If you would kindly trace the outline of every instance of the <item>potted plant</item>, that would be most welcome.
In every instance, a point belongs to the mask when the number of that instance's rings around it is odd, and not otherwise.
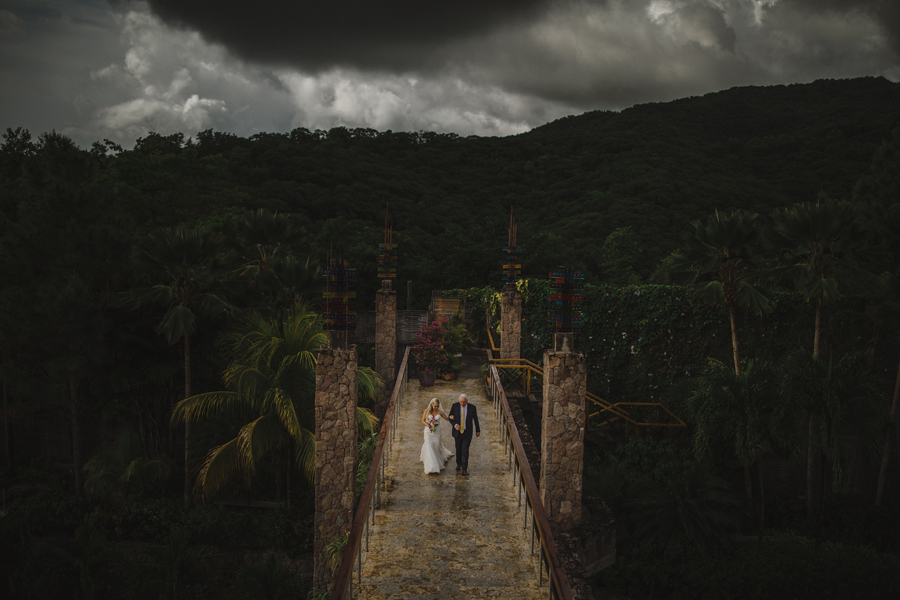
[[[419,379],[422,386],[429,386],[433,385],[436,377],[449,368],[450,360],[450,355],[444,347],[447,331],[449,327],[449,321],[445,318],[434,321],[423,327],[415,336],[415,343],[410,351],[414,357],[419,367]]]
[[[445,339],[445,344],[450,354],[459,357],[461,357],[463,351],[469,348],[471,343],[467,328],[464,323],[457,323],[448,327]]]
[[[459,358],[454,354],[450,354],[448,357],[448,365],[444,371],[440,373],[441,378],[447,381],[452,381],[457,377],[461,369],[461,363]]]

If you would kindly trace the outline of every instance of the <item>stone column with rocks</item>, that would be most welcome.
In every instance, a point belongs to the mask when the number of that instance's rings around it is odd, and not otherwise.
[[[543,505],[554,533],[570,531],[582,521],[582,490],[584,443],[584,430],[586,422],[586,362],[583,354],[575,353],[570,333],[566,338],[559,334],[553,350],[544,353],[543,413],[542,417],[540,494]]]
[[[382,282],[382,288],[376,294],[375,337],[375,370],[384,381],[385,387],[376,400],[376,414],[380,419],[385,414],[394,384],[394,376],[396,371],[397,321],[397,293],[391,289],[391,280],[387,279]]]
[[[516,359],[520,358],[522,319],[522,294],[516,289],[515,284],[507,284],[506,289],[501,295],[501,336],[500,359]]]
[[[331,575],[325,563],[324,550],[329,541],[336,536],[349,532],[353,516],[356,480],[357,444],[356,411],[357,407],[357,350],[355,344],[343,350],[324,344],[319,351],[316,368],[315,414],[316,451],[315,456],[315,522],[314,557],[314,585],[321,589],[329,588]]]

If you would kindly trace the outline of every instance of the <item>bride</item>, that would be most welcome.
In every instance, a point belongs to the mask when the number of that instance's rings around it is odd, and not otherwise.
[[[441,441],[441,435],[440,422],[441,418],[448,419],[442,408],[438,398],[432,398],[422,417],[422,423],[424,427],[424,442],[420,454],[420,459],[424,464],[424,470],[425,474],[440,473],[445,467],[445,463],[454,453],[446,448]]]

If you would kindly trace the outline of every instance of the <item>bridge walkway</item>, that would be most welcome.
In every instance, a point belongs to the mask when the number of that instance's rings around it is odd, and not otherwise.
[[[518,503],[515,485],[498,432],[498,425],[479,378],[460,378],[451,382],[438,380],[433,387],[421,388],[417,380],[411,380],[402,407],[392,453],[385,470],[385,489],[381,497],[381,507],[377,509],[362,567],[362,584],[353,592],[356,599],[435,599],[454,598],[539,599],[547,597],[546,573],[542,587],[538,583],[538,554],[531,555],[531,529],[524,529],[525,515]],[[439,398],[446,412],[461,393],[467,393],[470,403],[477,406],[482,436],[472,440],[468,478],[456,473],[454,456],[450,458],[446,470],[437,475],[425,475],[419,455],[423,439],[422,413],[432,396]],[[443,444],[452,451],[455,445],[449,428],[444,423],[441,427]]]

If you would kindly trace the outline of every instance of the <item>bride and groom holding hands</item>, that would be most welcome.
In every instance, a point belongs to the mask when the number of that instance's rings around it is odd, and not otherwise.
[[[440,473],[445,467],[445,463],[455,453],[445,448],[441,440],[440,425],[442,418],[452,425],[451,431],[455,440],[456,470],[461,471],[461,475],[468,476],[469,449],[474,431],[476,437],[480,437],[480,428],[476,407],[468,403],[467,394],[460,394],[458,402],[453,404],[448,416],[444,411],[438,398],[432,398],[422,415],[422,423],[424,427],[424,441],[420,454],[420,459],[424,464],[425,474]]]

